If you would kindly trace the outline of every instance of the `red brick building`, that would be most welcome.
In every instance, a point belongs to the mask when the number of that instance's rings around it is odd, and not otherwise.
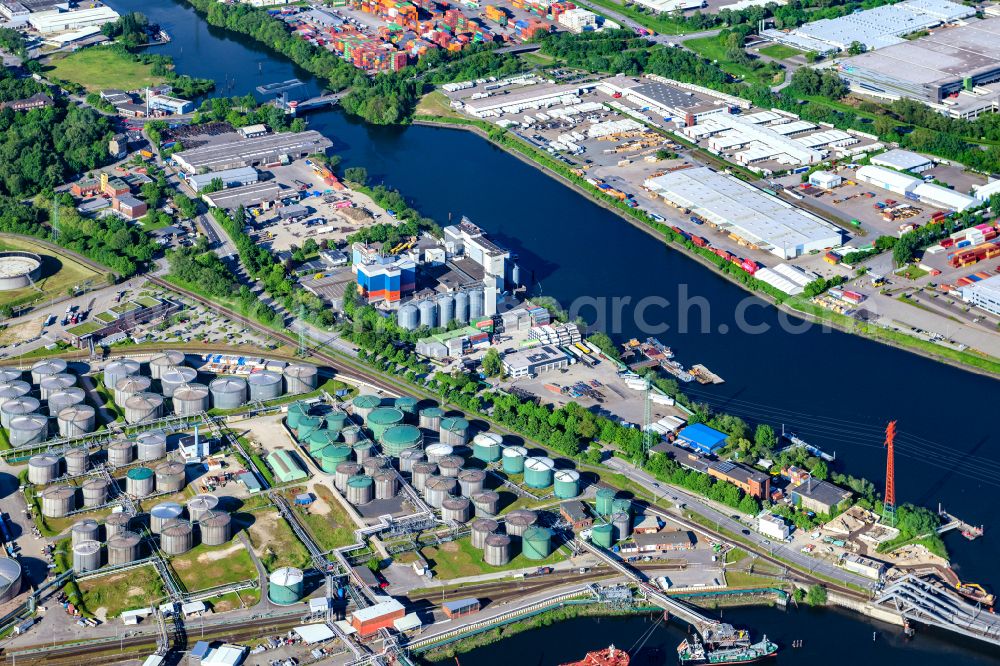
[[[373,634],[384,628],[392,628],[394,621],[405,616],[405,609],[399,601],[391,598],[385,601],[372,606],[354,611],[351,616],[351,625],[362,638]]]

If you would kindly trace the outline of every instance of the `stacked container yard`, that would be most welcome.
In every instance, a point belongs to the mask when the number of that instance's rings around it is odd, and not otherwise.
[[[75,437],[93,432],[96,427],[96,411],[91,405],[80,404],[61,410],[56,417],[60,436],[65,437]]]

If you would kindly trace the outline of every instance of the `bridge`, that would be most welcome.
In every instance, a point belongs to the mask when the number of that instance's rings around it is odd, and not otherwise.
[[[912,574],[908,574],[885,587],[873,601],[873,605],[898,613],[904,620],[920,622],[1000,646],[1000,617],[976,604],[971,603],[956,592],[933,580],[921,578]]]
[[[274,101],[275,105],[289,115],[297,115],[308,111],[312,111],[336,105],[342,97],[346,95],[347,91],[336,92],[317,96],[307,99],[298,101],[294,100],[286,100],[282,97]]]

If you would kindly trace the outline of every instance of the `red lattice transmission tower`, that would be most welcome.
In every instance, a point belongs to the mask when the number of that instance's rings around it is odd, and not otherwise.
[[[887,424],[885,439],[885,444],[887,448],[886,471],[886,484],[883,505],[883,517],[890,526],[894,526],[896,518],[895,512],[896,506],[895,488],[894,467],[894,440],[896,432],[896,421],[892,421]]]

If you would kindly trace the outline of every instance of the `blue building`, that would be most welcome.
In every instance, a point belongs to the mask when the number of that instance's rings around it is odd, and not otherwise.
[[[371,302],[383,300],[390,302],[397,302],[416,289],[416,264],[409,258],[394,256],[381,256],[378,251],[356,242],[352,249],[356,278],[359,293]]]
[[[679,431],[678,435],[678,439],[680,443],[703,454],[713,454],[724,446],[728,437],[725,433],[718,431],[703,424],[699,424],[690,425]]]

